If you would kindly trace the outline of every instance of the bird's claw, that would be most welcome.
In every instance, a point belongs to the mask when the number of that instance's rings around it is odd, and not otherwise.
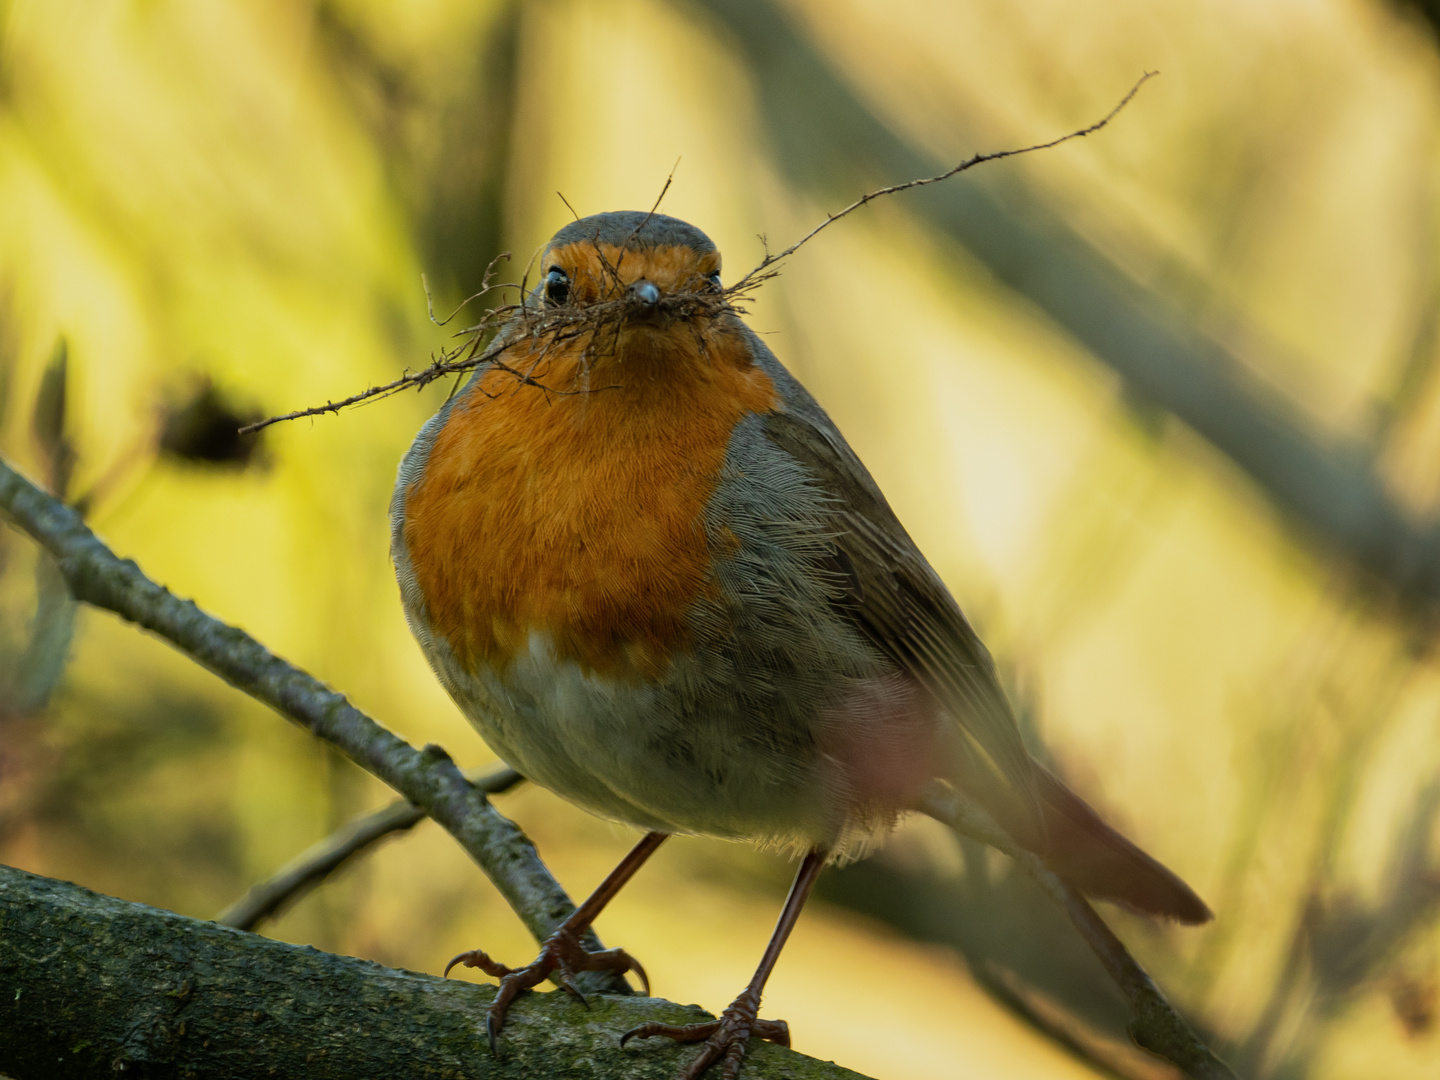
[[[515,970],[490,958],[484,951],[478,949],[461,953],[450,960],[445,967],[442,977],[448,977],[450,970],[458,964],[467,967],[478,968],[493,977],[501,978],[511,974]]]
[[[575,998],[588,1010],[589,1002],[586,996],[574,982],[573,973],[567,969],[563,968],[551,976],[553,981],[557,982],[562,989]]]
[[[492,1057],[498,1057],[497,1039],[498,1033],[498,1028],[494,1015],[487,1010],[485,1026],[489,1048]]]
[[[645,995],[649,996],[649,983],[643,967],[624,950],[617,948],[594,952],[585,951],[577,933],[562,926],[545,941],[536,959],[529,965],[516,969],[495,961],[480,949],[459,954],[446,965],[445,975],[457,964],[478,969],[500,980],[498,992],[486,1014],[486,1031],[492,1054],[496,1053],[498,1035],[502,1031],[509,1006],[519,994],[550,978],[588,1008],[590,1003],[574,982],[575,973],[586,971],[608,971],[623,976],[633,970],[644,986]]]
[[[672,1025],[655,1022],[646,1023],[626,1032],[619,1041],[622,1047],[632,1038],[664,1037],[681,1042],[705,1042],[702,1052],[682,1070],[677,1080],[695,1080],[716,1061],[723,1059],[723,1080],[738,1080],[747,1042],[753,1036],[787,1047],[791,1046],[788,1024],[783,1021],[761,1019],[757,1017],[759,998],[747,990],[716,1020],[685,1025]]]

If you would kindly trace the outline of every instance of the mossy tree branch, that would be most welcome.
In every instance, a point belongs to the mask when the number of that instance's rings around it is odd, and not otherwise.
[[[629,996],[591,995],[589,1010],[564,993],[528,994],[510,1011],[498,1057],[487,1051],[482,1020],[495,988],[398,970],[289,944],[110,897],[6,867],[0,867],[0,1073],[18,1080],[78,1080],[111,1075],[163,1078],[216,1077],[245,1080],[283,1076],[322,1080],[378,1077],[521,1080],[548,1077],[606,1080],[671,1080],[695,1048],[657,1039],[620,1050],[619,1033],[650,1019],[683,1024],[707,1017],[697,1008]],[[745,1076],[754,1080],[864,1080],[852,1072],[758,1040],[747,1051]]]

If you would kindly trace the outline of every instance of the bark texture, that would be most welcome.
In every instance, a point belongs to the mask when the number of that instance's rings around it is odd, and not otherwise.
[[[589,1010],[563,992],[526,994],[512,1009],[494,1059],[487,1050],[483,1015],[495,989],[409,972],[289,944],[106,896],[8,867],[0,867],[0,1073],[18,1080],[65,1080],[115,1075],[160,1080],[199,1077],[233,1080],[282,1077],[428,1080],[432,1078],[623,1078],[671,1080],[697,1049],[660,1040],[619,1049],[619,1034],[647,1020],[687,1023],[708,1016],[696,1007],[631,996],[592,995]],[[751,1043],[743,1075],[749,1080],[855,1080],[859,1074],[769,1044]]]

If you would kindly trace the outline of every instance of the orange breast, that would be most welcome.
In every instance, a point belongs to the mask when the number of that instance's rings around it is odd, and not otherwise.
[[[587,671],[625,679],[654,678],[664,672],[671,652],[688,644],[686,612],[710,587],[710,556],[701,514],[717,483],[731,431],[746,414],[773,410],[777,399],[772,380],[753,364],[744,341],[732,326],[712,326],[699,338],[683,323],[668,330],[628,330],[618,352],[590,366],[588,385],[607,388],[572,394],[549,393],[493,369],[454,408],[433,445],[424,474],[407,491],[404,538],[435,631],[444,637],[464,665],[502,668],[538,629],[546,634],[561,658],[578,662]],[[539,361],[532,376],[551,390],[584,389],[579,341]],[[535,357],[509,356],[507,362],[524,371]]]

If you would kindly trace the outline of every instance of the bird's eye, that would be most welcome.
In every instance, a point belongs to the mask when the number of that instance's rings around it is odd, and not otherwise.
[[[723,289],[720,273],[718,270],[708,275],[706,280],[714,289],[719,290]]]
[[[544,280],[546,300],[557,305],[564,304],[568,298],[570,289],[570,282],[568,277],[560,267],[552,265],[547,272]]]

